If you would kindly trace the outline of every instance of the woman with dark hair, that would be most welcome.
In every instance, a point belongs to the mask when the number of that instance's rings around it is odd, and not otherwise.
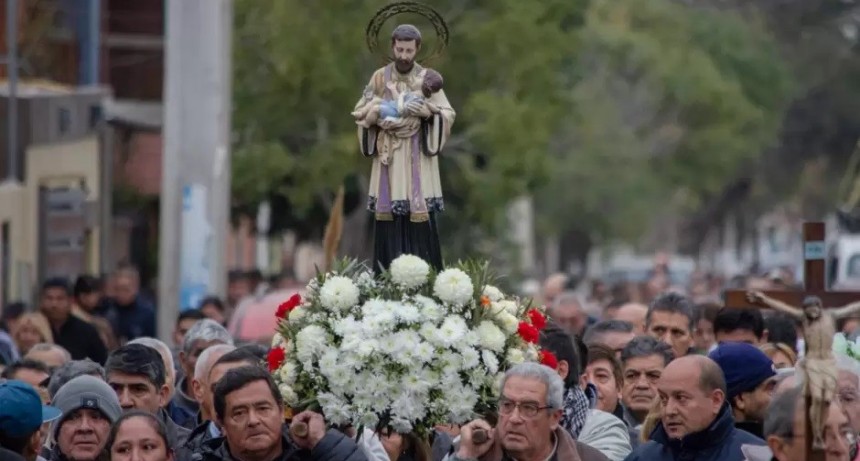
[[[118,419],[111,430],[106,447],[111,461],[174,461],[174,452],[168,442],[167,432],[163,423],[151,413],[135,410],[124,414]]]

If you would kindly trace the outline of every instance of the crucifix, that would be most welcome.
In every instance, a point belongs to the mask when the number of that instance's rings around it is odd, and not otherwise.
[[[836,319],[860,312],[860,292],[829,292],[826,288],[826,257],[825,224],[819,221],[803,224],[804,278],[805,291],[777,291],[753,292],[730,290],[725,293],[725,306],[739,308],[760,306],[770,308],[789,315],[802,322],[806,347],[803,364],[798,364],[798,371],[803,373],[807,446],[806,461],[825,461],[823,430],[829,403],[835,398],[837,369],[832,347]],[[845,306],[829,310],[824,306]]]

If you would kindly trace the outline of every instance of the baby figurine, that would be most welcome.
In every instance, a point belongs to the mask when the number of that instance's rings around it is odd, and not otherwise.
[[[365,94],[367,102],[352,114],[358,121],[395,120],[400,118],[406,105],[413,101],[424,101],[432,113],[438,112],[438,108],[427,100],[435,93],[441,90],[443,86],[443,78],[439,73],[431,69],[426,69],[422,84],[421,92],[413,91],[400,93],[397,89],[395,82],[389,82],[386,86],[391,95],[391,99],[383,99],[369,92]]]

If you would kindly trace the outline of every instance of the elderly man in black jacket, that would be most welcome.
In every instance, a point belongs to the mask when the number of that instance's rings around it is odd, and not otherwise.
[[[291,460],[314,461],[367,461],[365,454],[348,436],[334,429],[327,429],[321,415],[310,412],[302,412],[293,419],[308,425],[307,435],[297,439],[290,435],[288,425],[284,423],[284,405],[282,397],[272,377],[263,369],[254,365],[230,370],[214,386],[214,408],[224,438],[213,439],[204,444],[200,452],[195,454],[193,459],[197,461],[284,461]]]

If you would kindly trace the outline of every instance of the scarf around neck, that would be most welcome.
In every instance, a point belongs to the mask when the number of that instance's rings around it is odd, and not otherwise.
[[[575,385],[566,390],[564,398],[561,424],[571,435],[574,439],[578,439],[581,431],[586,421],[591,404],[590,400],[586,393],[578,386]]]

